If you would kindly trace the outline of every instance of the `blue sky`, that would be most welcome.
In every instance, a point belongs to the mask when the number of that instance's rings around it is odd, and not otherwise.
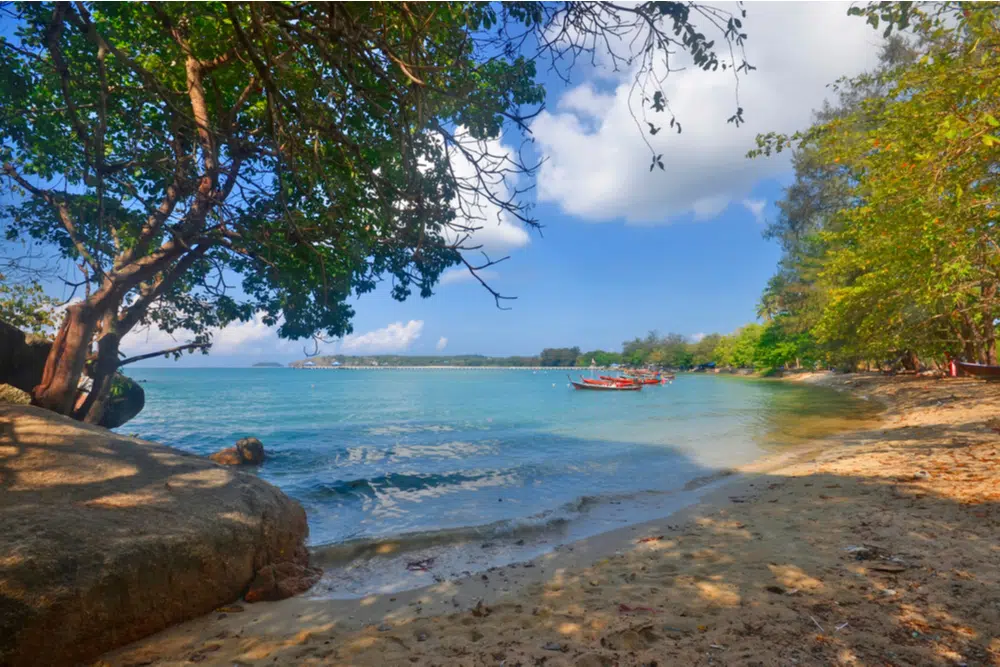
[[[667,169],[649,174],[649,152],[628,112],[630,74],[579,66],[571,85],[548,78],[546,110],[532,124],[533,150],[546,160],[537,176],[535,215],[544,226],[544,238],[505,219],[478,234],[494,256],[511,255],[490,274],[490,282],[504,294],[517,297],[506,312],[497,310],[491,295],[459,271],[448,275],[431,299],[391,300],[386,288],[355,302],[354,335],[326,349],[330,353],[429,353],[536,354],[545,346],[618,349],[623,341],[653,329],[691,335],[731,331],[754,318],[758,298],[779,257],[778,247],[760,236],[790,175],[787,157],[748,161],[744,156],[759,131],[793,131],[808,126],[811,112],[830,94],[827,85],[842,75],[852,75],[876,65],[879,37],[862,20],[846,17],[847,3],[747,3],[747,59],[759,69],[741,78],[739,92],[747,123],[739,129],[725,122],[736,106],[731,75],[687,70],[670,74],[663,88],[685,130],[681,136],[664,131],[652,140]],[[261,360],[291,361],[302,357],[303,342],[281,341],[259,321],[233,326],[217,334],[215,348],[209,356],[195,355],[178,362],[155,360],[146,365],[243,365]],[[148,330],[126,338],[126,353],[160,349],[174,342],[161,332]],[[507,148],[519,145],[519,138],[509,135],[500,139]]]

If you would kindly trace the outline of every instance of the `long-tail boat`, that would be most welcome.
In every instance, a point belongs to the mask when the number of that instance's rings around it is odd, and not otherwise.
[[[628,384],[615,382],[603,381],[581,378],[581,382],[574,381],[568,376],[571,384],[575,389],[582,390],[617,391],[635,391],[643,389],[641,384]]]
[[[1000,381],[1000,366],[996,366],[965,362],[956,361],[955,364],[958,370],[965,374],[993,381]]]

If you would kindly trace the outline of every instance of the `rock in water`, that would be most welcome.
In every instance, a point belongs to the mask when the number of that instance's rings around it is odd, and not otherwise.
[[[209,456],[211,460],[224,465],[258,465],[264,462],[265,454],[263,444],[256,438],[250,437],[240,439],[235,446],[223,449]]]
[[[141,412],[144,407],[145,398],[144,391],[140,384],[118,372],[114,378],[111,394],[108,400],[99,425],[109,429],[116,428],[125,424]]]
[[[0,587],[0,665],[15,667],[30,665],[62,666],[91,661],[102,653],[239,600],[259,577],[273,577],[278,594],[294,594],[314,581],[319,572],[309,568],[304,542],[308,531],[303,507],[258,477],[164,446],[118,435],[32,406],[0,404]]]

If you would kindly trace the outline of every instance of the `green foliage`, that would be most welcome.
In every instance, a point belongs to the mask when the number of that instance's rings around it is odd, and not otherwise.
[[[614,352],[609,352],[602,350],[596,350],[580,354],[576,362],[577,367],[588,367],[593,364],[602,367],[606,367],[615,364],[621,364],[622,360],[622,354]]]
[[[539,365],[543,366],[566,367],[576,366],[577,360],[581,355],[579,347],[574,347],[570,348],[544,348],[539,356]]]
[[[917,356],[942,363],[949,355],[996,364],[995,322],[1000,315],[1000,258],[996,214],[1000,106],[1000,23],[996,3],[940,3],[933,5],[876,3],[851,9],[875,27],[886,26],[885,36],[907,26],[912,36],[907,41],[893,34],[876,72],[840,82],[841,104],[818,115],[813,128],[793,136],[760,135],[754,156],[795,146],[796,179],[779,205],[783,216],[767,233],[781,241],[785,253],[778,271],[763,295],[760,313],[781,329],[766,361],[780,362],[793,353],[849,366],[860,360],[906,364]]]
[[[8,281],[4,274],[0,274],[0,319],[24,331],[37,334],[48,333],[56,324],[56,301],[46,296],[41,286],[35,281],[22,281],[16,282]]]

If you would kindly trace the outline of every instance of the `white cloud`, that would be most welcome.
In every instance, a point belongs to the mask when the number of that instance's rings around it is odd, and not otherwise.
[[[696,343],[700,342],[701,340],[705,338],[706,334],[701,332],[691,335],[690,338],[691,342]]]
[[[439,284],[443,286],[464,283],[475,282],[475,276],[464,266],[449,268],[440,277]],[[477,272],[482,279],[487,281],[496,280],[499,276],[498,272],[488,269],[484,269]]]
[[[766,222],[765,217],[763,212],[766,205],[766,200],[750,199],[744,199],[742,202],[743,206],[751,213],[758,224],[762,225]]]
[[[342,340],[339,351],[346,354],[368,354],[391,353],[405,351],[420,337],[424,324],[423,320],[410,320],[405,324],[401,321],[390,324],[386,327],[361,334],[348,335]]]
[[[620,219],[637,224],[667,224],[678,216],[693,214],[696,219],[714,218],[733,202],[740,202],[758,181],[779,175],[788,169],[788,156],[748,160],[745,155],[758,132],[791,131],[809,126],[811,110],[820,106],[829,93],[827,85],[842,76],[855,74],[876,66],[880,36],[860,19],[846,16],[847,3],[751,3],[745,21],[747,60],[759,69],[741,76],[739,91],[746,123],[738,128],[725,121],[736,110],[732,72],[705,72],[693,67],[671,73],[662,88],[684,130],[679,136],[668,127],[669,115],[649,112],[649,119],[664,129],[649,139],[657,153],[662,153],[665,171],[649,172],[650,154],[628,108],[632,76],[623,72],[615,87],[597,89],[588,81],[563,94],[555,109],[542,112],[531,127],[546,160],[537,178],[539,201],[556,203],[566,212],[591,223]]]
[[[448,343],[448,338],[441,336],[435,346],[436,351],[440,352],[444,350]]]
[[[277,334],[277,327],[271,327],[263,323],[263,315],[258,313],[250,321],[233,323],[226,327],[211,329],[212,341],[211,354],[219,356],[237,355],[249,355],[273,353],[289,353],[301,350],[302,342],[280,339]],[[121,347],[128,355],[135,355],[162,350],[190,342],[194,336],[192,332],[183,329],[168,333],[154,326],[143,329],[136,329],[123,336]]]
[[[524,224],[515,219],[493,202],[467,194],[463,197],[456,196],[453,203],[459,214],[456,222],[461,226],[474,229],[468,238],[463,241],[464,246],[470,248],[478,246],[492,257],[524,247],[530,243],[530,235]],[[514,184],[510,179],[515,174],[509,173],[506,182],[500,175],[502,171],[514,167],[511,161],[516,159],[515,151],[503,144],[501,139],[480,142],[470,137],[461,126],[455,132],[456,139],[469,147],[473,154],[482,155],[481,166],[484,178],[489,186],[500,199],[510,198]],[[452,149],[451,154],[452,169],[459,182],[466,181],[473,184],[476,174],[476,167],[462,152]],[[465,235],[464,231],[445,230],[445,238],[451,243],[457,242]]]

